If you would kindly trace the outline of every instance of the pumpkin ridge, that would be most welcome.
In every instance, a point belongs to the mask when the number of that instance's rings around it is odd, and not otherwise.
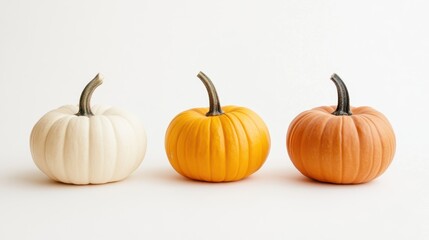
[[[334,183],[341,183],[342,175],[342,141],[341,135],[342,133],[342,116],[331,115],[330,116],[331,120],[330,124],[325,124],[325,130],[328,134],[323,135],[320,141],[326,143],[322,149],[326,151],[321,153],[323,163],[325,163],[325,172],[327,176],[327,182]]]
[[[50,175],[52,176],[54,180],[59,181],[58,177],[53,173],[56,171],[53,171],[48,163],[47,156],[46,151],[47,153],[47,148],[48,144],[47,144],[49,137],[50,134],[54,134],[52,132],[54,128],[52,127],[55,126],[61,120],[64,118],[61,115],[57,120],[56,119],[50,127],[49,125],[49,129],[45,136],[45,141],[43,145],[43,162],[45,167],[43,171],[48,173],[48,177]]]
[[[212,118],[208,118],[208,137],[207,135],[208,143],[208,148],[209,164],[208,166],[210,171],[209,172],[210,176],[209,177],[210,181],[213,181],[213,169],[212,164],[213,166],[211,155],[212,149],[211,144],[212,146],[211,139],[211,132]]]
[[[304,117],[308,116],[311,112],[312,111],[305,111],[297,116],[291,123],[288,128],[287,143],[288,144],[293,144],[290,142],[292,142],[291,140],[293,136],[295,131],[298,124]]]
[[[56,125],[62,125],[59,123],[63,123],[60,121],[64,121],[67,120],[67,124],[68,126],[68,121],[72,118],[68,116],[62,117],[64,116],[60,116],[59,119],[56,120],[54,124],[51,125],[47,133],[45,138],[44,149],[44,160],[46,169],[43,171],[49,172],[49,174],[53,176],[53,179],[57,181],[61,181],[59,175],[58,177],[47,162],[47,156],[48,156],[47,152],[48,148],[46,147],[48,146],[47,143],[50,138],[50,135],[54,134],[53,131],[58,129],[55,129],[60,127]],[[63,144],[59,146],[64,146],[64,144]],[[62,152],[63,152],[63,150],[59,151]],[[64,141],[66,140],[65,138]]]
[[[264,136],[268,143],[266,147],[268,148],[267,153],[265,153],[264,148],[261,143],[260,150],[260,158],[261,164],[253,171],[251,172],[253,173],[260,169],[265,162],[268,155],[269,150],[270,146],[270,140],[269,131],[265,124],[261,119],[260,124],[257,122],[260,118],[257,114],[252,111],[248,109],[242,109],[246,111],[238,111],[240,112],[246,116],[253,124],[256,130],[257,129],[259,133],[259,135]],[[266,131],[266,132],[261,130],[258,126],[263,126]],[[252,114],[253,116],[249,115]]]
[[[355,172],[356,172],[354,176],[351,181],[351,183],[355,183],[357,178],[358,178],[361,165],[361,157],[362,159],[361,150],[361,142],[360,144],[361,135],[357,128],[357,126],[355,122],[356,116],[354,115],[351,116],[352,122],[354,127],[352,128],[355,130],[358,137],[357,138],[357,146],[358,152],[357,150],[359,157],[358,156],[357,166]]]
[[[247,162],[246,171],[244,171],[244,176],[246,176],[250,175],[249,172],[251,164],[251,156],[250,158],[251,152],[251,145],[246,127],[245,126],[243,123],[243,122],[237,115],[237,111],[233,111],[235,112],[230,112],[230,114],[234,115],[236,118],[240,123],[243,129],[244,134],[246,137],[246,141],[248,146],[247,157]]]
[[[133,172],[136,171],[141,164],[146,154],[147,144],[147,137],[146,132],[143,127],[141,127],[145,123],[141,122],[142,125],[137,125],[138,123],[136,122],[136,123],[132,125],[133,129],[137,129],[141,134],[139,135],[140,141],[138,141],[144,144],[139,146],[141,146],[142,147],[136,146],[140,149],[139,153],[140,152],[139,156],[143,156],[138,158],[133,167]],[[137,119],[136,119],[136,121],[140,121]]]
[[[104,115],[99,115],[99,119],[101,124],[103,125],[102,128],[103,129],[108,129],[107,126],[109,126],[111,132],[114,140],[113,141],[114,144],[112,144],[111,148],[115,147],[115,161],[118,161],[117,160],[117,154],[118,156],[117,146],[116,133],[113,127],[113,123],[110,120],[108,116]],[[106,172],[106,168],[103,168],[103,171],[102,178],[106,178],[107,174]],[[103,147],[103,158],[105,155],[105,144],[104,140],[102,145]],[[101,132],[103,137],[101,139],[105,140],[105,135],[106,135],[103,130],[99,132]],[[113,169],[111,176],[108,178],[112,179],[114,174],[114,170]],[[91,134],[91,132],[93,128],[90,125],[90,129],[89,131]],[[92,172],[91,168],[90,171]],[[95,118],[96,117],[92,118],[95,119]],[[91,146],[91,141],[90,144]],[[115,163],[116,166],[116,162]]]
[[[193,168],[189,166],[189,159],[194,158],[192,151],[188,150],[191,148],[196,149],[196,145],[193,145],[197,143],[191,140],[196,139],[194,135],[196,132],[197,136],[198,134],[198,128],[197,128],[195,133],[194,132],[194,126],[197,125],[199,126],[201,122],[199,119],[194,119],[193,121],[189,123],[187,130],[186,135],[184,138],[185,144],[189,147],[184,148],[183,156],[185,160],[184,168],[186,168],[187,172],[188,172],[190,177],[194,179],[201,179],[198,175],[198,171],[194,171],[194,169]],[[190,141],[194,144],[191,146],[189,146],[189,141]]]
[[[46,159],[46,147],[47,137],[52,129],[52,125],[53,127],[57,122],[63,118],[63,116],[58,116],[58,118],[52,122],[50,126],[49,125],[48,130],[44,137],[43,150],[43,158],[42,156],[43,167],[41,166],[39,167],[43,172],[56,181],[60,181],[54,175],[50,169],[49,168]],[[35,140],[33,138],[33,145],[35,144]],[[37,136],[32,136],[35,137]],[[37,163],[35,164],[38,165]],[[38,161],[34,161],[36,162]],[[40,123],[40,120],[39,121]]]
[[[240,145],[239,139],[236,128],[236,126],[229,113],[225,112],[224,116],[229,120],[231,128],[231,130],[234,134],[235,138],[237,142],[238,149],[237,153],[238,155],[237,157],[239,162],[240,159],[241,143]],[[233,180],[237,179],[238,176],[240,172],[240,161],[236,170],[236,172],[233,178],[231,179]]]
[[[88,174],[87,178],[88,183],[90,183],[92,182],[91,175],[92,170],[91,163],[91,131],[92,127],[91,126],[91,121],[89,121],[88,134],[88,149],[87,153],[88,163]],[[92,122],[93,121],[97,118],[92,118]]]
[[[248,109],[243,107],[235,106],[229,111],[233,112],[237,112],[245,114]]]
[[[297,160],[292,163],[298,168],[298,170],[302,172],[305,176],[309,177],[312,176],[308,174],[308,172],[303,165],[303,163],[301,155],[302,141],[299,141],[299,150],[295,151],[296,146],[295,143],[296,141],[292,139],[296,138],[296,131],[299,130],[302,132],[304,131],[300,129],[302,124],[303,126],[303,122],[307,121],[313,114],[313,112],[309,111],[306,112],[305,111],[301,117],[300,117],[299,121],[296,121],[291,132],[291,136],[289,137],[290,141],[290,150],[291,148],[290,158],[293,158]],[[296,166],[297,161],[298,162],[300,166]],[[299,156],[297,158],[296,154],[297,155]],[[298,139],[300,138],[298,135]],[[304,126],[303,129],[305,130]]]
[[[314,126],[314,122],[318,122],[319,118],[321,118],[320,114],[316,114],[312,113],[312,117],[309,122],[307,122],[300,135],[301,136],[300,143],[299,154],[302,167],[306,173],[313,173],[310,175],[314,175],[313,169],[309,170],[308,166],[306,166],[306,160],[303,160],[302,160],[304,155],[305,156],[307,157],[305,159],[309,157],[305,154],[301,154],[304,152],[302,147],[308,145],[308,136],[313,137],[311,133],[315,127]]]
[[[89,159],[88,166],[88,171],[89,175],[88,180],[90,184],[98,184],[97,180],[101,178],[104,179],[106,178],[106,168],[107,167],[103,166],[103,170],[101,174],[94,172],[94,168],[97,164],[96,159],[98,158],[105,159],[105,145],[104,139],[107,139],[105,132],[101,129],[106,129],[107,125],[111,130],[112,134],[115,138],[115,145],[114,143],[115,152],[116,154],[116,135],[113,128],[112,124],[109,119],[108,115],[95,115],[89,119],[89,124],[88,135],[89,133],[88,152]],[[99,144],[100,150],[98,153],[102,157],[93,156],[92,150],[92,146],[94,146],[97,139],[103,139],[103,144]],[[91,137],[96,128],[94,126],[98,125],[102,125],[96,137]],[[112,180],[113,174],[109,176]],[[117,158],[115,153],[115,162]]]
[[[382,137],[378,128],[375,128],[376,130],[379,141],[379,142],[381,146],[382,151],[379,152],[381,152],[380,161],[380,165],[377,170],[374,177],[376,177],[380,175],[383,171],[383,169],[387,169],[387,167],[383,167],[384,157],[383,159],[384,151],[385,147],[383,142]],[[367,120],[371,122],[375,127],[376,125],[372,119],[371,118],[367,118]]]
[[[332,111],[335,111],[335,107],[329,106],[319,106],[321,107],[317,107],[310,110],[311,111],[316,111],[321,113],[322,114],[332,115]]]
[[[64,174],[63,178],[65,179],[65,182],[72,183],[74,182],[72,180],[71,182],[69,175],[68,177],[67,168],[64,160],[65,156],[65,149],[66,143],[68,139],[67,135],[68,135],[70,124],[71,120],[75,117],[69,117],[67,120],[67,124],[64,125],[66,126],[65,128],[64,139],[63,144],[59,145],[62,146],[61,152],[62,152],[61,162],[62,162]]]
[[[111,180],[114,181],[118,181],[123,179],[129,176],[135,169],[133,169],[133,164],[129,164],[134,162],[136,160],[133,158],[126,158],[126,160],[123,160],[118,157],[117,156],[115,167],[117,171],[119,167],[118,164],[123,163],[121,164],[122,168],[120,174],[114,179]],[[126,129],[131,132],[135,132],[135,130],[132,123],[129,121],[128,117],[122,117],[125,115],[117,115],[119,116],[114,116],[116,121],[121,122],[122,122],[121,127],[119,130],[116,124],[115,126],[116,136],[121,136],[121,139],[123,135],[119,134],[122,132]],[[136,147],[139,147],[135,145],[136,140],[134,137],[134,141],[129,141],[127,137],[126,140],[129,153],[130,152],[136,152]],[[118,140],[117,143],[119,142]]]
[[[194,108],[192,109],[188,110],[190,111],[185,111],[187,112],[191,111],[199,115],[203,115],[205,117],[204,111],[203,113],[201,110],[202,109],[207,109],[208,111],[208,108]]]
[[[110,179],[116,179],[114,178],[116,171],[115,171],[117,168],[119,156],[119,153],[117,149],[118,149],[118,131],[115,125],[110,118],[104,115],[102,116],[107,119],[106,120],[110,125],[113,133],[113,137],[115,145],[114,147],[115,151],[115,161],[113,170],[111,174]],[[91,149],[90,150],[91,152]]]
[[[386,167],[383,171],[384,172],[391,163],[394,157],[394,155],[396,151],[396,137],[394,131],[393,133],[393,128],[392,126],[386,117],[381,113],[380,114],[379,118],[383,120],[382,122],[385,124],[384,127],[385,131],[386,131],[389,133],[390,137],[388,143],[389,149],[391,149],[388,160],[388,163]]]
[[[83,121],[87,124],[87,128],[85,132],[82,132],[82,135],[86,135],[85,138],[86,141],[88,141],[88,144],[83,144],[88,148],[84,151],[86,151],[86,154],[82,154],[82,155],[86,155],[87,163],[86,167],[88,167],[88,163],[89,163],[91,159],[89,159],[89,139],[88,137],[90,129],[90,118],[80,118],[82,119],[77,118],[77,120],[79,120]],[[86,177],[88,177],[90,175],[89,168],[87,168],[85,169],[89,172],[88,173]],[[86,181],[90,183],[89,179]],[[81,125],[83,124],[79,123],[77,124]],[[82,157],[85,158],[85,156]],[[81,174],[84,175],[84,173]],[[81,178],[80,176],[79,178]]]
[[[183,140],[185,145],[186,144],[186,140],[187,138],[192,125],[195,121],[194,119],[192,122],[186,122],[180,132],[181,133],[177,135],[176,152],[176,156],[177,162],[180,167],[182,173],[189,178],[192,174],[189,173],[189,170],[187,166],[186,155],[186,147],[184,152],[179,151],[179,146]],[[182,159],[186,159],[183,162]]]
[[[180,116],[180,114],[174,118],[169,125],[165,134],[165,146],[169,145],[168,144],[167,137],[168,135],[173,133],[175,129],[176,126],[179,125],[179,121],[177,121],[178,117]]]
[[[383,138],[383,136],[380,132],[379,128],[377,127],[375,129],[377,133],[378,139],[379,139],[382,151],[379,152],[381,152],[380,159],[380,165],[378,168],[374,177],[376,177],[380,175],[383,171],[383,169],[387,169],[383,166],[385,161],[384,160],[385,156],[384,152],[386,148],[386,147],[382,138]],[[373,119],[369,118],[369,119],[374,126],[377,126],[375,123]]]
[[[325,118],[327,119],[322,126],[323,126],[323,129],[320,135],[319,143],[318,150],[320,151],[322,149],[323,141],[320,140],[321,139],[322,139],[325,134],[326,128],[327,125],[335,118],[329,117],[330,118]],[[321,181],[326,181],[329,179],[325,176],[324,171],[322,167],[323,165],[322,161],[322,158],[319,157],[318,160],[320,172],[320,175],[323,180]]]
[[[172,152],[174,156],[171,158],[173,159],[172,161],[176,164],[172,164],[172,165],[177,167],[176,171],[177,171],[182,175],[184,175],[184,171],[183,171],[179,161],[177,149],[178,149],[178,140],[181,134],[184,130],[183,126],[186,122],[182,124],[179,124],[182,122],[178,121],[177,126],[180,126],[179,130],[177,132],[172,130],[171,134],[174,136],[174,141],[171,142],[175,143],[171,145],[173,146],[168,147],[175,150],[171,151],[168,152]]]
[[[241,111],[236,111],[236,113],[240,113],[244,115],[253,126],[254,128],[258,129],[258,132],[260,132],[257,126],[259,126],[255,123],[254,119],[245,113]],[[258,162],[258,160],[262,159],[262,156],[261,156],[263,153],[262,148],[259,150],[262,150],[258,152],[261,153],[255,159],[255,161],[253,161],[250,156],[254,154],[250,154],[250,150],[254,149],[249,145],[249,161],[252,160],[251,163]],[[257,164],[256,167],[251,164],[249,164],[249,168],[247,172],[247,175],[253,174],[255,172],[263,165],[258,166]],[[251,139],[251,137],[249,137],[249,132],[247,126],[243,123],[242,123],[245,130],[246,135],[248,139]],[[252,141],[248,141],[248,144],[250,144],[254,143]]]
[[[129,125],[133,131],[134,132],[141,132],[136,129],[136,125],[133,123],[135,122],[130,119],[134,117],[133,116],[129,116],[127,112],[126,114],[127,114],[125,118],[124,115],[119,115],[118,117],[125,120]],[[132,170],[131,173],[134,172],[141,163],[142,161],[142,159],[136,159],[138,160],[134,161],[134,166],[132,166]],[[133,141],[133,145],[136,142],[138,141]],[[136,136],[137,135],[133,135],[134,139]],[[135,146],[138,148],[139,148],[139,146]],[[132,149],[135,150],[137,149]]]
[[[214,117],[216,118],[211,118],[211,126],[210,133],[211,131],[211,136],[216,136],[219,138],[219,142],[214,141],[215,144],[213,148],[210,149],[212,150],[211,155],[212,164],[214,164],[210,166],[212,167],[213,171],[212,181],[216,182],[220,182],[225,181],[225,160],[222,160],[222,157],[225,157],[225,148],[222,153],[222,151],[220,151],[222,146],[224,146],[221,141],[224,141],[224,131],[220,117]],[[213,153],[216,156],[218,157],[213,157]]]
[[[238,128],[240,128],[242,132],[246,137],[245,138],[245,143],[244,145],[248,146],[248,139],[243,125],[240,120],[234,113],[230,112],[228,116],[232,122],[234,126],[235,134],[236,132],[237,139],[239,142],[239,150],[240,148],[239,155],[240,162],[239,167],[235,179],[239,179],[244,178],[247,174],[249,166],[249,160],[241,161],[242,158],[247,159],[248,159],[248,154],[250,153],[250,149],[247,149],[247,157],[242,154],[241,151],[243,149],[243,145],[240,141],[239,135],[238,132]]]
[[[269,131],[266,125],[263,121],[257,114],[250,110],[247,110],[244,114],[248,116],[251,120],[251,121],[254,125],[255,129],[257,129],[259,133],[259,136],[264,136],[261,138],[262,137],[257,138],[259,141],[259,148],[260,152],[259,165],[253,170],[252,174],[257,171],[262,167],[266,160],[268,156],[270,147],[271,147],[271,141],[269,133]],[[262,139],[264,140],[259,140]]]
[[[386,117],[380,112],[373,110],[373,112],[364,113],[363,115],[365,116],[367,115],[372,116],[378,119],[383,123],[388,125],[391,129],[392,127],[390,123]]]
[[[211,181],[211,177],[210,148],[210,136],[209,138],[210,133],[211,121],[210,119],[206,119],[205,115],[204,118],[201,122],[201,124],[200,128],[198,132],[199,137],[199,144],[201,144],[200,148],[197,148],[198,155],[197,164],[198,162],[197,168],[201,176],[201,180],[203,181],[207,181],[207,182]],[[202,152],[203,154],[200,153]]]
[[[223,156],[223,163],[224,167],[223,171],[221,171],[224,175],[223,174],[223,179],[220,181],[222,182],[226,180],[228,175],[227,160],[227,153],[228,149],[225,132],[224,125],[222,122],[222,118],[219,117],[218,119],[219,121],[219,127],[221,130],[223,142],[224,147]],[[224,115],[226,114],[221,114]]]
[[[200,173],[202,173],[199,171],[200,167],[200,162],[201,162],[198,155],[198,147],[199,141],[197,141],[196,143],[195,141],[194,151],[191,151],[192,157],[194,161],[196,168],[195,174],[197,178],[202,180],[203,178]],[[199,139],[198,137],[200,130],[201,126],[203,125],[204,121],[196,121],[197,123],[197,128],[193,131],[195,131],[192,137],[194,139]]]
[[[371,114],[373,112],[378,112],[378,111],[371,107],[367,106],[358,106],[360,107],[356,107],[354,110],[358,112],[356,113],[360,115],[365,114]]]
[[[344,183],[343,180],[344,176],[344,150],[343,152],[344,142],[343,144],[344,140],[343,136],[344,134],[344,119],[341,115],[340,120],[340,143],[339,141],[340,146],[339,148],[340,152],[339,157],[340,155],[340,183]]]
[[[176,151],[176,160],[178,164],[179,166],[180,164],[181,173],[189,178],[189,174],[183,161],[181,161],[183,154],[182,152],[179,152],[179,146],[181,143],[181,141],[186,141],[187,134],[189,133],[188,130],[190,127],[188,126],[192,124],[192,122],[186,121],[182,126],[180,133],[177,134],[177,140],[175,145]]]
[[[373,126],[372,121],[370,125],[369,119],[366,116],[362,115],[361,114],[362,120],[363,118],[368,127],[370,131],[370,136],[374,136]],[[371,161],[371,164],[369,168],[368,172],[362,180],[362,182],[367,182],[369,178],[370,180],[371,173],[373,170],[374,161]],[[371,154],[373,159],[375,159],[374,157],[375,153],[374,146],[374,142],[375,142],[373,137],[371,137],[371,146],[372,146],[371,150],[372,154]]]
[[[102,148],[100,152],[100,154],[102,154],[103,163],[106,165],[107,161],[106,156],[107,155],[105,152],[107,148],[107,144],[105,144],[105,139],[109,138],[108,137],[105,130],[107,125],[104,121],[102,117],[103,116],[93,115],[95,116],[90,119],[90,125],[88,133],[91,135],[91,129],[94,129],[91,127],[91,119],[93,122],[93,120],[97,119],[98,123],[98,125],[101,125],[100,131],[100,135],[102,140]],[[94,167],[90,157],[88,157],[89,161],[88,163],[89,181],[91,183],[97,184],[96,177],[94,180],[94,174],[92,174],[93,170],[92,170]],[[107,170],[106,166],[104,166],[102,171],[101,174],[100,178],[104,179],[106,175]],[[89,140],[88,147],[88,156],[90,156],[90,152],[92,149],[90,148],[91,144]]]
[[[387,168],[390,164],[393,157],[385,154],[386,148],[386,143],[391,147],[389,143],[391,141],[385,142],[383,135],[384,136],[379,127],[377,127],[376,130],[377,133],[379,138],[382,151],[381,152],[380,161],[380,165],[375,177],[377,177],[383,173]],[[383,133],[385,130],[389,130],[386,127],[386,121],[384,121],[380,118],[378,118],[383,124],[381,125],[383,129]],[[371,118],[370,120],[374,125],[376,124],[375,119]],[[392,136],[390,137],[394,138],[394,136]],[[385,157],[388,156],[390,157]]]
[[[247,118],[251,119],[251,120],[254,124],[255,126],[259,126],[258,122],[255,121],[259,121],[260,117],[255,113],[249,109],[243,109],[243,111],[238,111],[247,116]],[[268,130],[268,129],[265,124],[265,122],[263,126],[267,129],[264,130]],[[259,128],[257,128],[259,131],[260,132]],[[266,135],[268,134],[264,134],[262,135]]]
[[[227,106],[223,106],[222,109],[225,112],[223,113],[228,113],[232,112],[237,111],[241,108],[243,108],[238,106],[232,105],[225,105]]]
[[[107,106],[95,105],[91,108],[96,110],[93,111],[98,113],[97,114],[97,115],[110,116],[122,116],[117,112],[114,110],[116,109],[109,106]]]

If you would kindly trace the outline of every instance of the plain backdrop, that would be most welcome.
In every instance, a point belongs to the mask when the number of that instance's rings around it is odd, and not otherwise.
[[[415,239],[429,239],[429,158],[428,151],[429,54],[428,1],[196,1],[108,1],[0,0],[0,187],[0,239]],[[72,186],[53,182],[40,172],[32,161],[29,146],[29,138],[32,127],[46,112],[66,104],[77,104],[82,88],[99,72],[105,76],[104,84],[93,94],[92,103],[116,106],[134,113],[144,122],[148,137],[148,150],[142,166],[123,182],[94,186]],[[293,118],[304,110],[323,105],[335,105],[337,99],[335,85],[328,79],[335,71],[348,85],[352,106],[369,105],[384,113],[393,125],[397,138],[397,150],[394,160],[383,176],[367,184],[347,186],[318,183],[305,178],[292,166],[286,151],[285,141],[287,129]],[[179,176],[169,164],[164,151],[164,134],[169,123],[176,114],[190,108],[208,106],[206,89],[196,76],[199,71],[205,72],[215,84],[223,105],[238,105],[250,108],[259,114],[269,127],[272,143],[270,154],[265,164],[257,173],[241,182],[214,184],[191,181]]]

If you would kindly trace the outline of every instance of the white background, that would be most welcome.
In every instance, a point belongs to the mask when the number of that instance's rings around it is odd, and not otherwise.
[[[428,1],[159,1],[12,1],[0,0],[0,110],[2,114],[0,128],[0,239],[310,239],[429,239],[429,157],[428,151],[429,54]],[[140,168],[130,177],[122,182],[96,186],[72,186],[52,182],[35,167],[29,151],[29,136],[34,123],[48,111],[66,104],[77,104],[81,90],[99,71],[105,76],[104,84],[94,93],[92,103],[118,106],[134,113],[144,121],[148,136],[148,152]],[[286,151],[285,138],[288,125],[297,114],[312,107],[336,104],[336,90],[329,78],[333,72],[338,73],[348,85],[352,106],[369,105],[384,113],[392,123],[397,136],[397,151],[393,162],[383,176],[368,184],[345,186],[317,183],[304,178],[291,164]],[[170,121],[178,113],[189,108],[208,106],[206,90],[196,76],[201,69],[215,82],[222,103],[250,107],[265,120],[270,130],[272,141],[271,152],[264,166],[256,173],[243,181],[220,184],[201,183],[184,179],[170,167],[163,148],[165,131]]]

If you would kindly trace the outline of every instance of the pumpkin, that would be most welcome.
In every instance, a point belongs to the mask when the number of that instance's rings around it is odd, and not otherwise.
[[[387,118],[381,113],[370,107],[350,107],[349,94],[345,85],[338,75],[333,74],[331,79],[336,85],[338,96],[338,105],[317,107],[299,114],[290,124],[287,135],[287,148],[289,156],[295,167],[304,175],[317,181],[341,184],[355,184],[368,182],[381,175],[387,168],[393,159],[396,145],[394,132]]]
[[[31,133],[30,142],[30,147],[33,159],[38,168],[49,177],[56,181],[73,184],[100,184],[122,180],[131,174],[140,164],[144,157],[146,149],[146,136],[141,122],[129,113],[114,107],[98,106],[90,107],[90,100],[93,92],[102,82],[102,77],[99,73],[85,88],[81,94],[79,106],[67,105],[51,111],[44,115],[35,125]]]
[[[204,73],[200,72],[197,76],[204,84],[208,92],[210,108],[195,108],[180,113],[171,121],[166,132],[165,141],[165,148],[168,159],[174,169],[180,174],[191,179],[210,182],[221,182],[236,181],[245,178],[258,170],[264,163],[268,155],[270,147],[270,137],[268,129],[262,119],[254,112],[247,108],[236,106],[227,106],[221,107],[216,90],[212,82]]]

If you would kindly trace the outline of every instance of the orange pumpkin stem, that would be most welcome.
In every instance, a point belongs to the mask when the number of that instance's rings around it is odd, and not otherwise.
[[[348,92],[347,88],[345,84],[338,75],[334,73],[331,77],[331,79],[335,84],[337,89],[338,99],[338,104],[336,110],[331,114],[338,116],[342,116],[347,115],[349,116],[353,114],[350,110],[350,101]]]
[[[209,102],[210,106],[209,108],[209,112],[206,113],[206,116],[217,116],[223,114],[220,103],[218,95],[213,83],[212,82],[203,72],[199,72],[197,76],[203,83],[205,86],[207,90],[209,97]]]
[[[95,89],[103,83],[103,77],[99,74],[97,74],[94,78],[94,79],[89,82],[84,89],[81,94],[79,104],[79,110],[77,114],[75,115],[80,116],[92,116],[94,115],[91,110],[90,101],[93,93]]]

